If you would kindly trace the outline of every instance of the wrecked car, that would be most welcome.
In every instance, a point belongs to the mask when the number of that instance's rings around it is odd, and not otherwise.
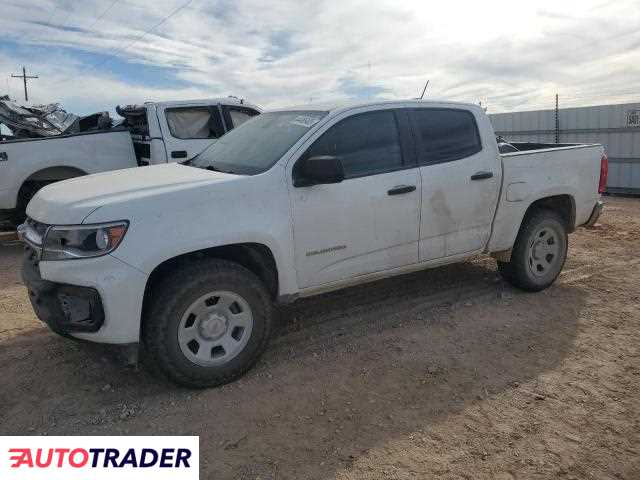
[[[35,107],[22,107],[7,100],[0,100],[0,121],[11,133],[0,138],[0,220],[8,220],[17,225],[24,220],[26,206],[35,193],[45,185],[62,180],[90,174],[145,165],[190,160],[225,133],[261,112],[259,108],[235,97],[189,101],[155,102],[119,107],[115,110],[124,119],[115,125],[107,111],[83,117],[67,113],[57,104]]]
[[[21,106],[9,100],[8,97],[3,97],[0,102],[0,123],[3,123],[11,131],[14,138],[36,138],[52,136],[68,133],[73,133],[79,129],[79,116],[68,113],[64,110],[56,103],[31,107]]]

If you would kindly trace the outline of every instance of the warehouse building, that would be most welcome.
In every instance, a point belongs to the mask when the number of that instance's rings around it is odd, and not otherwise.
[[[611,193],[625,193],[640,194],[640,103],[587,107],[493,114],[490,117],[496,133],[509,141],[518,142],[563,143],[600,143],[604,145],[609,159],[609,171],[607,191]]]

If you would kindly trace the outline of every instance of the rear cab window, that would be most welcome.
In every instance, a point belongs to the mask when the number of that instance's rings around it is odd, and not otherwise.
[[[183,107],[167,108],[165,111],[166,120],[171,134],[174,138],[181,139],[199,139],[218,138],[224,134],[224,130],[217,107]]]
[[[421,165],[426,165],[454,161],[474,155],[482,150],[481,138],[474,115],[469,110],[449,108],[423,108],[409,110],[412,125],[416,138],[418,150],[418,160]]]

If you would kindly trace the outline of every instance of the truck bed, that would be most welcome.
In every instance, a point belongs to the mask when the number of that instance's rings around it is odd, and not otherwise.
[[[98,135],[115,132],[129,131],[127,128],[121,127],[116,127],[100,130],[93,130],[82,132],[43,137],[34,137],[30,138],[6,136],[2,137],[4,139],[0,141],[0,146],[15,143],[26,143],[44,141],[51,141],[91,135]]]
[[[0,142],[0,210],[9,210],[15,208],[20,187],[27,181],[48,182],[74,176],[137,166],[131,138],[128,130],[124,128],[115,128],[106,130],[100,130],[48,137],[15,139]],[[74,171],[75,175],[69,175],[68,171]]]
[[[516,148],[520,152],[526,152],[534,150],[542,150],[555,149],[567,147],[572,147],[585,146],[584,144],[562,143],[550,143],[528,142],[507,142]]]
[[[513,245],[518,229],[529,205],[538,199],[555,196],[563,196],[573,203],[573,226],[580,226],[587,222],[599,197],[598,186],[600,171],[600,160],[604,152],[602,145],[596,144],[553,144],[515,143],[518,152],[501,154],[503,175],[503,182],[488,249],[491,253],[508,249]]]

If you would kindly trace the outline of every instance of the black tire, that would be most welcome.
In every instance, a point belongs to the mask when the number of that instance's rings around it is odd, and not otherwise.
[[[516,239],[509,262],[497,262],[498,269],[505,280],[517,287],[527,291],[540,291],[549,287],[556,279],[560,273],[566,260],[568,245],[568,237],[566,225],[562,217],[552,210],[538,209],[528,214],[524,220]]]
[[[145,313],[142,328],[142,340],[145,353],[156,367],[173,382],[192,388],[203,388],[217,386],[230,382],[239,377],[252,367],[266,348],[271,333],[273,314],[273,306],[268,290],[255,274],[238,264],[224,260],[207,259],[181,267],[164,278],[151,293],[150,303]],[[224,364],[213,366],[204,366],[196,364],[184,354],[178,336],[183,317],[196,301],[213,291],[227,291],[239,296],[249,305],[252,318],[252,328],[247,342],[239,353]]]
[[[26,181],[19,190],[16,207],[12,215],[12,223],[17,226],[23,223],[26,219],[26,210],[27,206],[30,201],[40,189],[52,182],[42,181]]]

